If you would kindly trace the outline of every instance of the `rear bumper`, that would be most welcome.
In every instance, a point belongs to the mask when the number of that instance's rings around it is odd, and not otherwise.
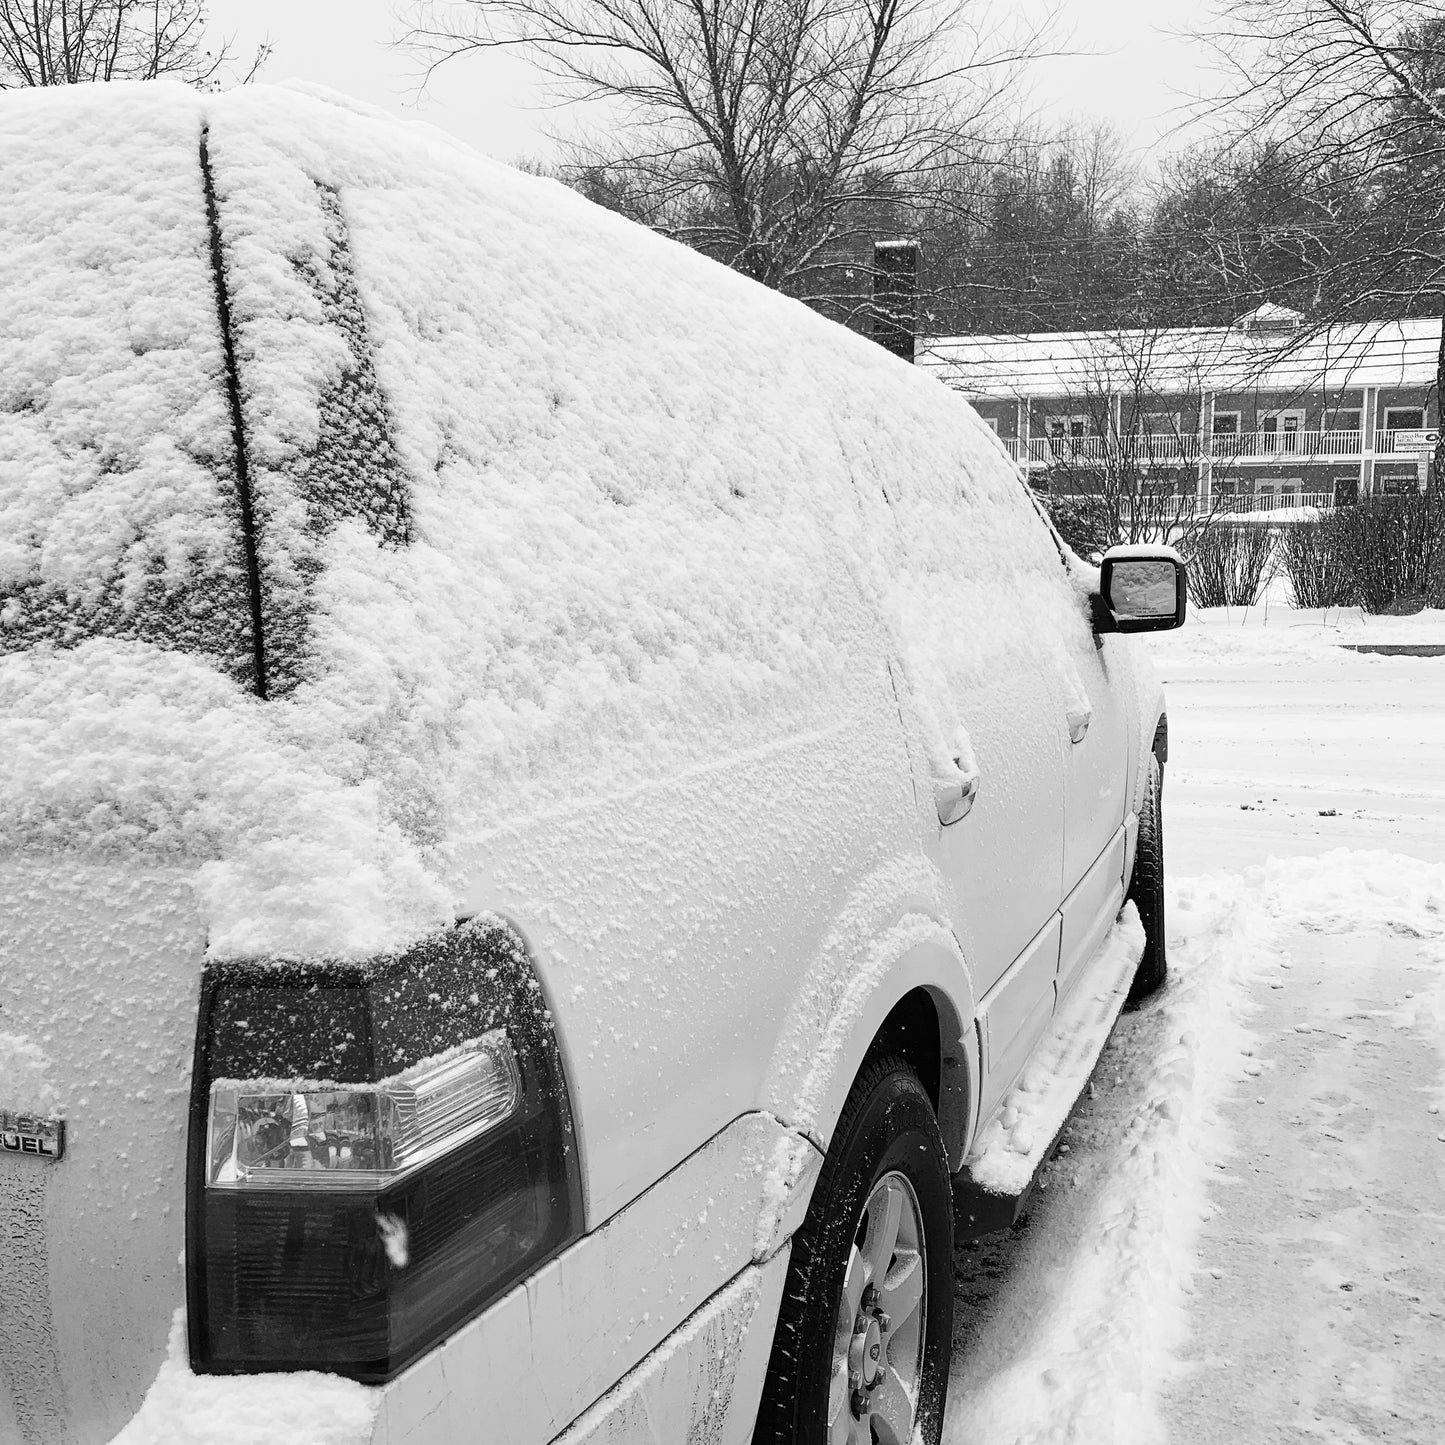
[[[675,1445],[678,1441],[703,1438],[721,1445],[745,1445],[750,1440],[770,1354],[790,1252],[786,1247],[764,1265],[750,1267],[709,1301],[557,1439],[553,1445]]]
[[[767,1365],[793,1232],[803,1216],[821,1157],[813,1146],[767,1113],[744,1114],[611,1220],[577,1242],[391,1382],[378,1388],[319,1373],[195,1376],[186,1365],[183,1326],[172,1332],[171,1358],[117,1445],[215,1445],[237,1439],[322,1438],[330,1445],[446,1445],[468,1439],[505,1441],[510,1445],[612,1441],[671,1442],[689,1438],[691,1425],[705,1420],[709,1441],[748,1441]],[[331,1422],[312,1436],[299,1421]],[[235,1423],[244,1419],[253,1433],[238,1436]]]

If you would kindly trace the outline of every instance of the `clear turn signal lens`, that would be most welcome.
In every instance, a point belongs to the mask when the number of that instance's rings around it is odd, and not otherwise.
[[[505,1030],[496,1029],[434,1063],[421,1064],[384,1083],[333,1087],[307,1082],[282,1084],[217,1081],[210,1090],[207,1187],[377,1187],[480,1135],[507,1119],[516,1107],[520,1087],[516,1059]]]

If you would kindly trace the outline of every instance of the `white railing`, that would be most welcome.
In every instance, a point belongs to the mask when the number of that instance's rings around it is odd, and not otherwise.
[[[1209,510],[1211,506],[1218,515],[1229,516],[1278,511],[1297,508],[1330,509],[1335,505],[1333,494],[1328,492],[1309,492],[1292,490],[1258,492],[1254,494],[1216,494],[1213,498],[1200,501],[1197,505],[1200,510]]]
[[[1094,465],[1124,457],[1143,467],[1201,461],[1200,438],[1169,433],[1140,435],[1118,439],[1095,435],[1032,437],[1027,444],[1029,466]],[[1217,464],[1294,461],[1347,458],[1357,460],[1363,456],[1362,435],[1358,430],[1260,431],[1235,434],[1217,434],[1209,438],[1208,457]],[[1403,445],[1400,439],[1418,436],[1418,432],[1381,431],[1373,438],[1375,455],[1418,455],[1417,449]],[[1004,439],[1004,444],[1016,463],[1024,461],[1025,444],[1022,439]]]
[[[1199,515],[1208,515],[1221,519],[1300,509],[1327,510],[1336,506],[1332,493],[1285,490],[1254,493],[1216,493],[1207,499],[1186,493],[1147,499],[1141,508],[1151,520],[1166,517],[1184,518]],[[1131,521],[1135,510],[1134,499],[1126,496],[1108,500],[1111,512],[1116,504],[1120,520]],[[1091,494],[1048,492],[1045,499],[1086,502]],[[1104,501],[1095,494],[1095,500]]]

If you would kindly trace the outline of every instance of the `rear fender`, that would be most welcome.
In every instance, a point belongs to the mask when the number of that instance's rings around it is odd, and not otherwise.
[[[761,1106],[825,1152],[856,1076],[890,1012],[910,991],[923,989],[931,1000],[939,1024],[939,1121],[952,1169],[962,1165],[973,1122],[971,1111],[978,1094],[980,1064],[974,1020],[976,1002],[971,977],[955,937],[944,920],[936,875],[922,860],[912,858],[874,874],[855,902],[839,919],[801,985],[777,1041],[765,1081]]]

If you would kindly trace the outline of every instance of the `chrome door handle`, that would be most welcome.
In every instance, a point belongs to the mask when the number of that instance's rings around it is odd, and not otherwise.
[[[1089,730],[1092,715],[1091,711],[1085,711],[1079,712],[1071,710],[1067,715],[1071,744],[1077,745],[1084,740]]]
[[[960,768],[961,776],[954,780],[940,781],[935,784],[936,805],[940,822],[945,827],[962,820],[971,810],[978,791],[979,778],[976,773],[963,774]]]

